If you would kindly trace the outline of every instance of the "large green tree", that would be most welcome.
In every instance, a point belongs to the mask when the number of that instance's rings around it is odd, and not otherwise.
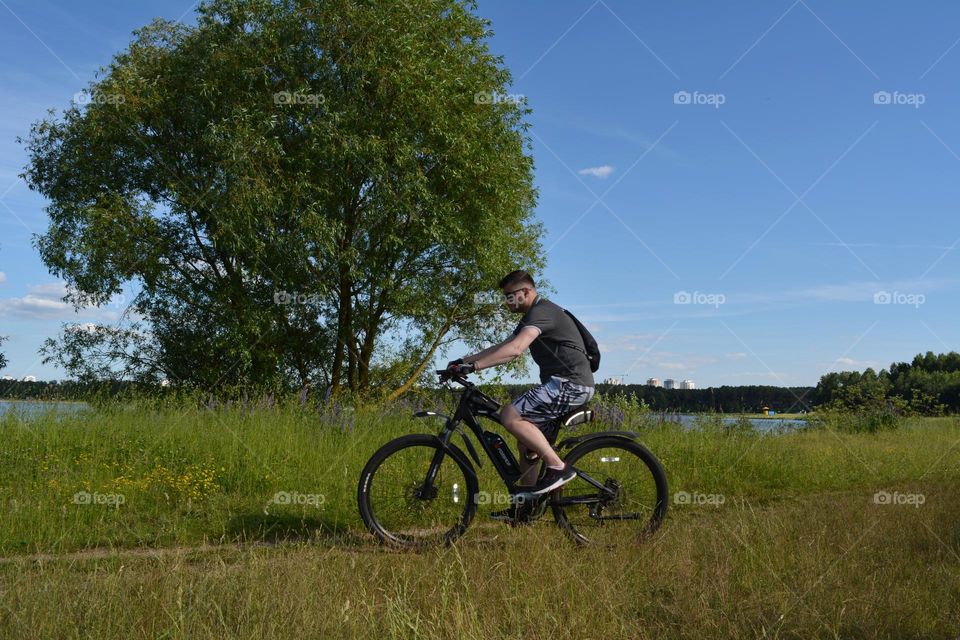
[[[507,94],[511,74],[488,48],[489,23],[476,16],[474,4],[455,0],[213,0],[201,4],[195,28],[159,20],[136,32],[133,41],[98,77],[79,104],[35,124],[26,142],[31,157],[24,179],[49,200],[50,227],[37,241],[41,256],[52,272],[66,280],[75,305],[104,304],[122,290],[136,295],[118,326],[67,330],[44,347],[46,355],[79,377],[95,378],[122,373],[137,379],[168,379],[207,388],[222,384],[329,384],[362,392],[374,387],[403,391],[424,375],[438,350],[458,338],[474,346],[497,336],[510,322],[499,304],[477,304],[477,295],[493,291],[500,275],[514,268],[542,269],[541,226],[532,219],[535,200],[525,102]]]

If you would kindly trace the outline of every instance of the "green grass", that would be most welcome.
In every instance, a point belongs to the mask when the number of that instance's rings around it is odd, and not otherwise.
[[[301,412],[295,407],[256,411],[130,406],[63,418],[47,415],[25,422],[12,415],[0,418],[0,637],[101,638],[344,637],[505,638],[520,637],[681,638],[728,637],[957,638],[960,620],[960,421],[952,418],[912,420],[897,430],[868,435],[822,430],[769,434],[711,427],[689,432],[671,426],[643,431],[643,439],[665,466],[676,501],[656,537],[617,555],[602,549],[575,549],[547,518],[523,530],[488,524],[483,510],[457,547],[418,554],[388,552],[374,545],[357,516],[355,493],[360,469],[377,447],[401,434],[437,430],[438,424],[366,409],[350,419]],[[271,504],[277,491],[323,497],[312,504]],[[923,504],[876,504],[875,493],[922,496]],[[123,495],[123,504],[76,504],[77,491],[100,496]],[[685,504],[682,495],[719,496],[723,503]],[[481,472],[481,490],[499,491],[487,464]]]

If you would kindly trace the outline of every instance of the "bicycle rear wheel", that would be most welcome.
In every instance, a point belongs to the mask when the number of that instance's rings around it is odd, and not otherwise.
[[[438,437],[426,434],[415,434],[401,437],[386,444],[374,454],[363,469],[358,487],[358,503],[361,517],[368,528],[380,541],[398,547],[417,548],[450,543],[465,531],[476,511],[478,485],[476,477],[462,452],[451,445],[449,451],[444,450]],[[428,484],[428,473],[434,460],[440,460],[435,475]]]
[[[613,546],[636,543],[653,533],[661,524],[668,508],[668,488],[666,476],[662,466],[653,453],[641,444],[625,437],[608,436],[590,439],[574,448],[564,459],[578,470],[578,476],[552,495],[551,504],[554,516],[559,526],[578,544]]]

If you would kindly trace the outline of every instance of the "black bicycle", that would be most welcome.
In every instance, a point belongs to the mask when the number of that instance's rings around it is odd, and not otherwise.
[[[638,441],[639,433],[628,431],[602,431],[566,438],[554,446],[577,473],[577,477],[548,495],[530,495],[528,484],[517,484],[522,479],[535,481],[547,468],[542,462],[518,462],[512,450],[499,434],[483,429],[478,418],[483,417],[499,423],[500,405],[461,375],[451,375],[445,370],[438,371],[442,382],[455,381],[464,387],[453,417],[430,411],[418,411],[414,417],[436,417],[445,421],[439,434],[411,434],[393,440],[374,453],[363,469],[358,486],[358,500],[361,517],[370,531],[382,542],[392,546],[414,548],[451,543],[466,531],[483,500],[477,473],[466,454],[452,442],[455,432],[460,434],[472,460],[481,468],[481,459],[462,425],[467,426],[507,487],[510,505],[516,505],[514,525],[534,522],[550,507],[557,524],[577,544],[614,545],[643,539],[658,529],[668,509],[668,486],[664,469],[654,454]],[[562,427],[570,427],[593,420],[593,411],[582,406],[557,419],[544,430],[553,446]]]

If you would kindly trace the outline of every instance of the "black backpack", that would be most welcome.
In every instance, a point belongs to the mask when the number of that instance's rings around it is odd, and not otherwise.
[[[569,346],[583,353],[589,361],[591,372],[596,372],[599,367],[601,356],[597,342],[583,324],[571,313],[564,308],[564,312],[569,316],[576,326],[581,336],[584,347],[583,349],[576,345],[569,343],[565,343]]]

